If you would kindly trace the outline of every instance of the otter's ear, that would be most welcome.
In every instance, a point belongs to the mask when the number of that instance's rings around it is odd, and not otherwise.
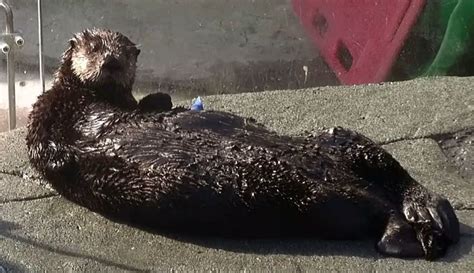
[[[69,40],[69,46],[70,48],[74,48],[76,44],[76,41],[74,39],[70,39],[72,40]]]
[[[69,40],[69,48],[72,49],[76,47],[77,43],[77,36],[76,38],[75,34],[73,38]]]
[[[135,56],[138,57],[141,52],[141,50],[137,48],[135,51]]]
[[[74,34],[73,38],[68,41],[69,46],[64,52],[62,56],[62,61],[63,63],[67,63],[71,61],[73,51],[77,44],[77,39],[75,35]]]

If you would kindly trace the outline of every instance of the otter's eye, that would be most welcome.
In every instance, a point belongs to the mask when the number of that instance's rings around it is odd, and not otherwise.
[[[91,52],[95,52],[99,51],[100,47],[101,46],[97,43],[92,43],[91,42],[90,47]]]

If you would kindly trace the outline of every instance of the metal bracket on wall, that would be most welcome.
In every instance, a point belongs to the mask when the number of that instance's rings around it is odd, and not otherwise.
[[[13,13],[11,7],[4,1],[0,0],[0,7],[4,9],[6,18],[6,25],[5,32],[0,34],[0,50],[6,55],[7,59],[7,74],[8,96],[8,106],[9,110],[8,119],[9,129],[11,130],[15,129],[16,125],[16,111],[15,88],[15,63],[14,59],[15,51],[21,48],[24,44],[24,40],[22,36],[18,33],[14,33],[13,18]]]

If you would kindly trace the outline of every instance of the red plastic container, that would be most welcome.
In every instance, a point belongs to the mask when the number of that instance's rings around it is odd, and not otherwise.
[[[352,84],[371,83],[384,81],[390,73],[391,68],[398,56],[410,31],[424,7],[426,0],[293,0],[293,8],[307,32],[328,64],[343,84]]]

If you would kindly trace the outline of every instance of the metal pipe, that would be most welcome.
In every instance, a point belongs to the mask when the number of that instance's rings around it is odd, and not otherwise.
[[[12,130],[16,128],[16,109],[15,86],[15,77],[14,54],[14,50],[10,50],[6,53],[7,59],[7,74],[8,96],[8,107],[9,111],[8,114],[8,118],[9,130]]]
[[[0,7],[2,7],[4,9],[6,18],[6,30],[5,34],[8,34],[13,33],[13,28],[14,30],[13,23],[13,13],[10,6],[4,1],[0,1]]]
[[[5,32],[0,37],[0,50],[6,55],[7,59],[7,74],[8,96],[8,119],[9,129],[12,130],[16,128],[16,115],[15,80],[15,49],[23,47],[24,41],[20,34],[14,33],[13,18],[13,13],[11,7],[4,0],[0,0],[0,7],[4,8],[6,19],[6,28]]]
[[[42,88],[42,92],[46,91],[45,90],[44,70],[43,55],[43,41],[42,20],[42,7],[41,0],[37,0],[38,16],[38,28],[39,48],[39,73],[41,86]]]

